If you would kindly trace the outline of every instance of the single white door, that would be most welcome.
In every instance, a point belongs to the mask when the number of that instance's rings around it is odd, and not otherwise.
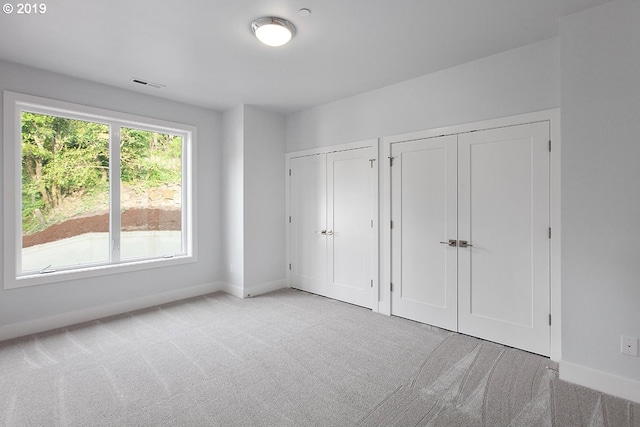
[[[326,258],[327,254],[326,219],[326,155],[322,154],[290,159],[290,241],[290,285],[295,288],[322,295],[326,295]]]
[[[391,150],[393,161],[391,172],[392,198],[392,285],[391,308],[392,314],[452,330],[457,331],[457,258],[455,245],[449,246],[449,240],[457,241],[457,136],[453,135],[403,143],[393,144]]]
[[[458,265],[459,273],[458,296],[459,300],[458,315],[459,332],[545,355],[549,355],[549,280],[550,270],[549,213],[549,123],[537,123],[469,133],[459,135],[458,224]],[[470,245],[464,248],[464,240]]]
[[[374,188],[377,178],[377,168],[374,168],[375,151],[373,147],[335,152],[327,155],[327,188],[328,192],[327,203],[327,296],[335,299],[370,308],[374,302],[372,289],[373,285],[372,257],[378,255],[374,243],[373,213],[375,208]]]

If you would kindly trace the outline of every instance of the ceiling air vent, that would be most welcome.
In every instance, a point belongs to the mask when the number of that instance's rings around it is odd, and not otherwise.
[[[163,88],[166,86],[165,85],[148,81],[136,78],[132,78],[132,82],[140,85],[147,86],[155,88]]]

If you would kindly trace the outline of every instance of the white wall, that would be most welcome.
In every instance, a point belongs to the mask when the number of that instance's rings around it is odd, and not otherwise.
[[[562,78],[561,82],[562,124],[562,263],[563,363],[560,371],[561,377],[615,394],[621,390],[629,390],[625,397],[640,401],[640,358],[620,355],[620,334],[640,338],[640,264],[638,260],[640,231],[640,1],[617,1],[564,18],[561,22]]]
[[[220,160],[221,146],[221,118],[219,113],[157,98],[35,69],[0,61],[0,89],[29,94],[197,126],[197,176],[195,180],[195,211],[198,221],[198,262],[168,267],[16,289],[6,290],[0,285],[0,339],[19,333],[29,333],[33,329],[57,326],[66,319],[77,322],[92,316],[104,315],[114,311],[132,309],[214,289],[214,283],[223,277],[220,210],[221,190]],[[4,204],[12,202],[3,199],[2,215]]]
[[[282,287],[286,284],[285,254],[285,116],[270,112],[251,106],[245,106],[244,141],[245,146],[244,167],[244,207],[245,279],[244,286],[245,294],[255,294]]]
[[[292,114],[287,119],[287,152],[429,129],[554,108],[560,105],[559,73],[560,62],[559,39],[551,39],[387,87]]]
[[[226,282],[230,289],[239,289],[234,294],[239,296],[244,283],[244,226],[243,222],[244,202],[244,196],[243,192],[244,182],[244,106],[241,105],[225,112],[223,116],[223,138],[222,169],[223,201],[222,205],[223,215],[223,255],[226,277]]]
[[[226,291],[240,298],[281,288],[286,285],[285,256],[285,202],[284,167],[285,117],[253,106],[241,105],[224,113],[223,183],[224,203],[224,242],[227,279]]]

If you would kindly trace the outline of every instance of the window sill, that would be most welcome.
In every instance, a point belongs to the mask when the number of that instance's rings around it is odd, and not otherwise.
[[[17,277],[5,277],[4,288],[6,290],[49,284],[66,281],[71,281],[114,274],[118,274],[158,268],[168,267],[192,263],[198,261],[194,255],[184,255],[171,258],[152,259],[150,260],[130,261],[125,263],[93,266],[78,269],[58,271],[25,275]]]

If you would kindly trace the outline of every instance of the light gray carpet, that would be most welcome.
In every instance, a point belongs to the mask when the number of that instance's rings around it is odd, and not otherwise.
[[[358,307],[293,290],[284,290],[245,300],[220,293],[1,343],[0,348],[0,426],[106,425],[125,426],[269,425],[274,426],[552,426],[640,426],[640,405],[601,394],[557,379],[557,366],[546,358],[402,319],[380,315]]]

